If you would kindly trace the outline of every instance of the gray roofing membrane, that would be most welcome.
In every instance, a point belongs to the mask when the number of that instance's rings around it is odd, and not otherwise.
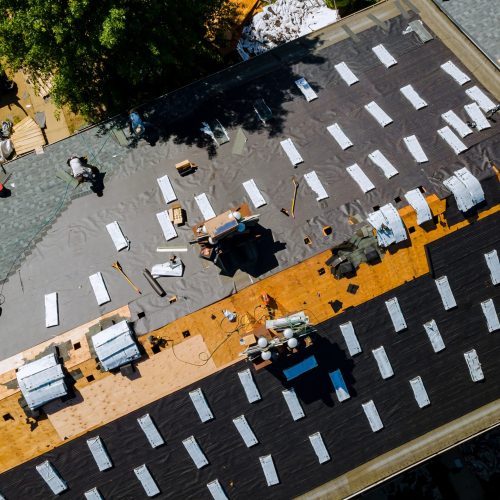
[[[500,214],[488,217],[427,246],[432,272],[318,325],[318,336],[312,348],[319,367],[295,379],[289,387],[284,383],[283,364],[252,373],[263,399],[250,405],[238,378],[238,373],[248,365],[241,362],[100,428],[99,432],[113,461],[114,468],[98,473],[84,436],[71,441],[0,476],[0,490],[8,499],[47,498],[49,491],[35,470],[35,465],[49,459],[70,487],[61,498],[80,498],[85,491],[97,486],[105,499],[139,499],[146,497],[132,470],[146,463],[161,492],[158,498],[211,498],[206,484],[217,478],[230,499],[263,498],[286,499],[307,491],[375,457],[500,397],[499,375],[500,336],[489,333],[479,304],[490,297],[500,306],[500,289],[492,285],[483,254],[500,245]],[[146,412],[151,415],[167,444],[152,450],[136,419]],[[384,301],[396,295],[409,325],[405,332],[395,333]],[[338,326],[348,321],[353,321],[363,352],[354,357],[349,355]],[[457,301],[457,308],[444,310],[433,277],[447,275]],[[391,379],[381,380],[371,350],[382,344],[390,358],[395,373]],[[202,389],[215,418],[203,424],[190,400],[189,390]],[[181,442],[193,435],[210,463],[198,471]],[[248,449],[230,420],[244,414],[259,443]],[[422,324],[431,319],[436,320],[447,348],[435,354]],[[304,418],[293,422],[281,390],[293,386],[305,414]],[[337,402],[329,373],[339,367],[352,397],[341,403]],[[476,350],[484,375],[484,381],[475,383],[471,379],[463,354],[472,349]],[[280,483],[268,488],[258,457],[272,455]],[[431,404],[419,409],[409,382],[417,376],[421,377]],[[376,406],[384,428],[373,433],[361,405],[371,400]],[[319,431],[332,460],[319,464],[309,438]]]
[[[83,132],[46,148],[44,155],[30,155],[6,165],[12,171],[13,195],[0,204],[2,227],[0,270],[5,276],[19,252],[60,205],[65,208],[49,223],[27,255],[20,258],[3,289],[1,355],[6,357],[129,303],[135,321],[140,311],[146,316],[134,322],[139,334],[161,327],[176,318],[203,307],[261,279],[345,240],[356,229],[347,223],[349,214],[362,216],[419,186],[443,196],[448,194],[441,181],[463,166],[482,179],[491,175],[489,163],[500,151],[500,123],[491,121],[491,128],[471,134],[462,140],[470,149],[457,156],[436,132],[444,125],[441,114],[451,109],[467,120],[463,106],[471,101],[464,91],[479,82],[436,37],[424,45],[415,33],[401,34],[411,19],[395,18],[389,21],[389,33],[376,26],[358,33],[359,42],[349,39],[327,46],[310,37],[298,40],[159,99],[141,110],[160,136],[153,147],[145,141],[125,147],[115,142],[108,128],[124,125],[117,120]],[[190,226],[203,220],[193,197],[205,191],[217,214],[249,200],[241,183],[253,178],[268,204],[253,212],[261,214],[260,258],[256,266],[242,261],[234,275],[224,276],[216,266],[198,258],[196,248],[186,244],[192,237]],[[188,222],[168,244],[190,247],[188,252],[179,254],[186,266],[183,278],[159,278],[167,294],[179,297],[173,305],[154,294],[142,275],[143,270],[169,259],[155,250],[166,243],[155,215],[166,208],[156,179],[168,173],[175,192],[187,214]],[[103,197],[80,196],[82,187],[69,191],[55,175],[72,153],[85,155],[105,173]],[[217,148],[200,130],[202,121],[217,120],[225,127],[232,140]],[[60,325],[46,330],[44,323],[44,294],[58,291]],[[117,253],[104,226],[116,220],[131,243],[130,251]],[[112,301],[98,307],[88,277],[101,271]],[[388,180],[367,156],[379,149],[400,173]],[[365,195],[345,170],[356,162],[376,187]],[[417,165],[402,139],[415,134],[430,161]],[[439,67],[449,59],[469,75],[472,81],[462,87]],[[301,176],[314,170],[330,197],[320,202]],[[279,144],[290,137],[305,161],[294,169]],[[363,107],[374,100],[394,121],[382,128]],[[344,152],[325,128],[337,122],[354,145]],[[416,111],[399,90],[410,83],[429,106]],[[265,127],[254,112],[253,102],[263,97],[274,116]],[[303,75],[318,95],[318,99],[308,103],[293,82]],[[349,87],[333,67],[344,60],[360,81]],[[382,43],[398,63],[387,69],[370,49]],[[282,215],[280,208],[290,208],[293,175],[299,182],[295,219]],[[174,164],[187,158],[200,166],[192,176],[179,177]],[[116,259],[143,293],[140,297],[111,266]],[[233,142],[241,126],[247,139],[242,154],[233,154]],[[333,236],[324,237],[321,230],[324,225],[333,226]],[[304,236],[309,236],[313,244],[304,245]]]
[[[479,48],[484,52],[500,67],[500,35],[497,28],[500,18],[500,10],[496,1],[488,0],[433,0],[467,35],[471,37]]]

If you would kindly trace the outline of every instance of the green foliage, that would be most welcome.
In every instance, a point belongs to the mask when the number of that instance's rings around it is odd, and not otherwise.
[[[213,44],[223,39],[220,34],[227,30],[234,15],[232,7],[222,0],[0,0],[0,58],[13,70],[23,68],[35,76],[53,79],[52,97],[58,105],[68,105],[73,111],[95,120],[130,107],[145,99],[171,90],[215,71],[222,66],[221,57]]]
[[[380,0],[324,0],[328,8],[341,10],[341,15],[346,15],[361,9],[375,3]]]
[[[126,10],[122,8],[111,8],[107,16],[102,24],[102,30],[99,38],[101,45],[107,49],[113,49],[113,47],[118,46],[121,40],[125,39],[127,30],[126,21]]]

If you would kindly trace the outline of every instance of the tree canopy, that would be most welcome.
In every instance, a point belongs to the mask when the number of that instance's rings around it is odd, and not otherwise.
[[[23,69],[35,76],[52,79],[52,97],[58,106],[66,105],[73,111],[95,120],[128,108],[148,98],[176,88],[213,72],[222,66],[222,58],[214,45],[223,40],[222,34],[227,30],[234,15],[232,4],[223,0],[0,0],[0,9],[4,14],[0,19],[0,58],[7,67],[13,70]]]

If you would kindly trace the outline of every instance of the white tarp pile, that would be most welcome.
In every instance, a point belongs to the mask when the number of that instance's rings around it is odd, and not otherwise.
[[[10,139],[7,139],[0,141],[0,163],[3,163],[7,161],[12,154],[14,150],[13,144],[11,140]]]
[[[324,27],[340,19],[338,11],[328,8],[323,0],[276,0],[275,2],[264,7],[262,11],[256,14],[244,28],[238,46],[238,50],[242,58],[246,59],[251,55],[257,55],[286,42],[290,41]]]

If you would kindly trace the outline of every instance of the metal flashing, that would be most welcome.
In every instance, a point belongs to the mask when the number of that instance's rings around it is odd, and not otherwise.
[[[434,38],[431,34],[424,26],[421,20],[415,20],[408,23],[411,28],[413,32],[414,31],[422,43],[426,43]]]
[[[399,173],[396,169],[390,162],[383,154],[380,150],[376,150],[368,155],[369,159],[378,167],[380,168],[387,179],[391,178]]]
[[[404,196],[407,201],[412,207],[415,211],[417,216],[417,224],[421,225],[426,222],[432,220],[433,215],[429,206],[425,198],[418,188],[407,192]]]
[[[431,320],[423,325],[426,332],[433,348],[434,352],[437,353],[445,349],[445,345],[436,323],[435,320]]]
[[[345,342],[350,355],[353,356],[362,352],[362,350],[352,324],[353,323],[349,321],[349,322],[342,324],[339,326]]]
[[[208,483],[207,482],[207,487],[213,498],[213,500],[228,500],[228,498],[218,479],[216,479]]]
[[[253,403],[258,401],[262,398],[255,383],[250,369],[247,369],[240,372],[238,372],[238,376],[242,385],[246,395],[249,403]]]
[[[301,418],[305,417],[305,414],[298,398],[293,387],[282,391],[283,396],[291,414],[294,421],[300,420]]]
[[[397,297],[393,297],[385,302],[386,307],[390,315],[396,333],[405,330],[407,327],[406,323],[399,304]]]
[[[371,351],[376,361],[381,375],[383,379],[387,379],[393,376],[394,372],[390,362],[383,346],[381,346]]]
[[[86,440],[89,449],[98,467],[101,472],[113,467],[112,462],[99,435],[94,437]]]
[[[500,283],[500,263],[497,251],[496,249],[495,249],[485,254],[484,255],[488,269],[489,267],[491,281],[494,286]]]
[[[62,479],[58,472],[52,464],[47,460],[36,466],[36,470],[49,487],[54,494],[57,495],[68,489],[66,482]]]
[[[429,161],[427,157],[416,136],[417,135],[412,135],[404,138],[403,140],[408,150],[413,157],[417,163],[424,163]]]
[[[268,486],[272,486],[278,484],[279,484],[279,480],[275,466],[271,454],[259,457],[259,460],[261,464],[266,480]]]
[[[358,82],[359,80],[354,73],[353,73],[345,62],[340,62],[342,63],[337,64],[334,66],[336,70],[344,81],[350,86]]]
[[[373,400],[371,400],[362,404],[363,410],[367,418],[371,428],[373,432],[377,432],[383,428],[383,425]]]
[[[337,123],[335,123],[327,127],[328,132],[329,132],[343,150],[345,150],[354,145],[349,138],[345,134]]]
[[[208,460],[204,454],[202,450],[198,444],[194,436],[190,436],[182,441],[184,446],[197,468],[200,469],[209,464]]]
[[[259,443],[259,442],[244,415],[242,415],[232,420],[235,426],[243,440],[248,449],[249,448]]]
[[[431,404],[426,390],[422,380],[420,376],[417,376],[409,381],[416,401],[420,409]]]
[[[376,188],[360,167],[357,163],[356,163],[346,168],[346,170],[352,178],[358,185],[365,194]]]
[[[214,417],[212,412],[204,396],[203,392],[201,388],[198,388],[188,393],[198,414],[200,419],[203,423],[213,419]]]
[[[134,468],[134,473],[141,483],[148,497],[153,497],[160,493],[160,490],[157,485],[149,470],[145,464],[141,465],[141,466]]]
[[[481,307],[487,323],[488,331],[491,333],[495,331],[500,329],[500,323],[493,299],[491,298],[487,300],[482,302],[481,303]]]
[[[442,276],[434,280],[439,293],[445,310],[449,310],[457,306],[457,304],[450,286],[447,276]]]
[[[474,382],[483,381],[484,377],[480,361],[474,348],[471,350],[464,353],[464,357],[467,364],[472,381]]]
[[[149,414],[147,414],[137,419],[140,426],[152,448],[156,448],[164,444],[165,442]]]
[[[327,462],[330,460],[330,456],[326,447],[323,440],[320,432],[317,432],[309,436],[309,439],[314,450],[318,458],[319,463],[322,464]]]
[[[364,106],[365,108],[372,116],[382,127],[385,127],[394,121],[392,119],[375,101],[371,101],[371,102]]]

